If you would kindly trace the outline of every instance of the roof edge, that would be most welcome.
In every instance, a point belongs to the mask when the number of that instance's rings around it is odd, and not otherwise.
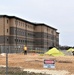
[[[43,25],[51,28],[55,30],[57,30],[57,29],[53,27],[43,23],[34,23],[21,18],[14,16],[2,15],[0,15],[0,17],[3,17],[14,18],[24,21],[31,24],[39,26],[37,25]]]

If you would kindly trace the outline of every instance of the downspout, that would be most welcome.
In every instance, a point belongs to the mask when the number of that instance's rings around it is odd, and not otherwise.
[[[4,28],[3,26],[4,32],[4,51],[5,49],[5,18],[3,16],[4,20]]]
[[[17,19],[16,21],[16,53],[17,51]]]
[[[25,35],[25,43],[26,41],[25,45],[27,46],[27,23],[25,23],[26,27],[25,25],[25,31],[26,29],[25,33],[26,37]]]

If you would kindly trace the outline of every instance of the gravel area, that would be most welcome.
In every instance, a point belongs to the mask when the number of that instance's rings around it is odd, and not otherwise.
[[[48,74],[53,75],[59,75],[57,74],[62,75],[67,75],[69,72],[65,70],[45,70],[33,69],[24,69],[23,71],[33,72],[38,73]]]

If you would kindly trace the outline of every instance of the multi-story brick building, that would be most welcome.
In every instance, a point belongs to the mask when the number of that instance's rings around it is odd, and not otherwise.
[[[33,23],[23,19],[13,16],[4,15],[0,15],[0,45],[3,46],[13,46],[14,49],[16,45],[17,46],[22,47],[24,45],[25,45],[29,48],[27,49],[43,48],[47,49],[52,46],[57,46],[55,47],[59,46],[59,32],[58,34],[57,29],[45,24],[39,23]]]

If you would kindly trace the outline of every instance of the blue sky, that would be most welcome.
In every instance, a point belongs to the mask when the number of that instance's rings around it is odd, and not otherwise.
[[[74,26],[74,0],[1,0],[0,3],[0,15],[5,15],[3,14],[9,15],[16,16],[27,20],[32,22],[43,23],[47,24],[58,29],[59,34],[60,32],[59,39],[60,37],[59,41],[60,45],[63,45],[74,46],[74,33],[73,35],[74,29],[73,30]]]

